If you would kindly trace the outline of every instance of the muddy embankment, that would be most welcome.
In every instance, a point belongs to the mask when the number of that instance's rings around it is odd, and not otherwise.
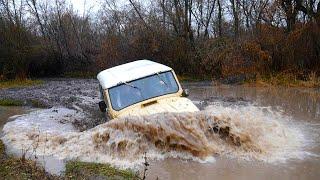
[[[35,102],[45,108],[58,107],[64,107],[70,109],[76,110],[77,113],[81,113],[85,114],[86,118],[82,119],[74,119],[72,123],[73,123],[76,128],[82,131],[83,130],[91,128],[106,121],[101,113],[97,113],[98,109],[97,103],[100,101],[99,94],[98,85],[98,81],[94,79],[49,79],[45,81],[44,79],[45,83],[40,85],[22,88],[0,89],[0,97],[3,99],[10,99],[22,101],[26,105],[31,105]]]

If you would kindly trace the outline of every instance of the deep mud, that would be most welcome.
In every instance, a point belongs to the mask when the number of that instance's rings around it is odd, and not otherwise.
[[[87,118],[81,120],[74,120],[74,124],[79,130],[83,130],[91,128],[106,121],[104,117],[101,113],[97,113],[98,109],[97,103],[100,101],[99,94],[98,81],[94,79],[49,79],[44,81],[46,82],[44,84],[36,86],[21,88],[0,89],[0,97],[4,99],[11,99],[18,100],[23,102],[27,105],[31,105],[35,102],[40,102],[36,104],[41,104],[41,106],[49,108],[54,106],[59,107],[64,107],[82,112],[86,114]]]

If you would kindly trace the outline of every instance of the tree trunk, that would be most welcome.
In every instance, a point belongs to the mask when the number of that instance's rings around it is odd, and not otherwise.
[[[218,31],[219,37],[222,37],[222,9],[221,2],[220,1],[222,0],[217,0],[218,6]]]
[[[288,33],[294,30],[297,16],[298,10],[297,11],[297,6],[295,6],[295,3],[291,0],[282,0],[281,3],[281,5],[283,9],[284,10],[286,15],[287,31]]]
[[[230,0],[231,2],[231,6],[233,15],[234,25],[234,36],[235,40],[237,40],[239,36],[239,22],[238,7],[238,0]]]

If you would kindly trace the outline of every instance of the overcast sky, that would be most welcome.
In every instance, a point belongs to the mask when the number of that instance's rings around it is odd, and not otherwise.
[[[87,9],[92,8],[93,11],[97,11],[99,8],[100,3],[101,5],[102,0],[69,0],[73,6],[75,10],[79,12],[79,13],[83,13],[84,9],[89,10]]]
[[[90,8],[92,12],[97,12],[100,8],[103,2],[107,0],[67,0],[73,5],[74,9],[80,13],[83,13],[85,7],[86,11],[87,10]],[[129,0],[112,0],[117,2],[115,3],[119,6],[125,5],[129,3]],[[143,2],[145,0],[140,0],[140,2]]]

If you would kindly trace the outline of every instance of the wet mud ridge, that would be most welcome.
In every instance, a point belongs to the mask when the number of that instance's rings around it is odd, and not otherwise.
[[[94,127],[96,125],[105,122],[105,120],[102,114],[96,112],[98,111],[97,104],[100,100],[99,95],[98,81],[94,79],[50,79],[45,81],[44,79],[45,83],[41,85],[21,88],[0,89],[0,97],[3,99],[9,99],[18,100],[23,102],[27,105],[31,105],[39,106],[42,108],[60,107],[64,107],[76,110],[87,115],[87,119],[78,120],[74,120],[74,124],[78,129],[83,130]]]

